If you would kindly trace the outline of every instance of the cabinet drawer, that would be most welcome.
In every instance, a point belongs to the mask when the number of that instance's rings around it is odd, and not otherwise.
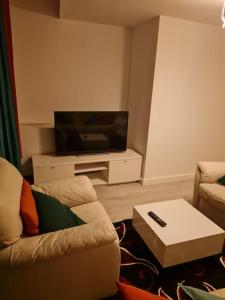
[[[108,182],[109,184],[126,182],[130,182],[139,180],[141,176],[141,167],[142,161],[141,157],[136,159],[126,159],[114,161],[110,161],[109,164],[109,173]]]
[[[59,165],[61,166],[56,166],[38,167],[34,168],[34,182],[35,184],[42,183],[49,181],[56,180],[60,179],[74,176],[74,165]]]

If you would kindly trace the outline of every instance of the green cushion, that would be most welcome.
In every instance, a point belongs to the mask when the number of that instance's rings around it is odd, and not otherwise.
[[[36,206],[39,220],[39,226],[41,233],[46,233],[77,226],[84,224],[86,223],[76,215],[65,205],[61,203],[55,198],[51,196],[33,190],[32,193],[35,199]]]
[[[220,300],[225,299],[211,294],[210,294],[207,292],[200,289],[188,286],[185,286],[181,284],[179,284],[180,287],[188,297],[187,298],[194,300]]]
[[[225,175],[223,176],[217,180],[217,184],[218,183],[222,185],[225,186]]]

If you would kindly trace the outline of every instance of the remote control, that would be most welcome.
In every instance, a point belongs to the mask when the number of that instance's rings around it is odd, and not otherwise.
[[[151,211],[147,213],[149,214],[148,215],[154,220],[162,227],[165,227],[167,224],[159,217],[152,211]]]

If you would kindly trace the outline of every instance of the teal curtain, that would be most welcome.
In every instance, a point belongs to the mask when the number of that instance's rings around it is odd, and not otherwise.
[[[12,54],[12,46],[11,48],[12,42],[8,39],[11,39],[11,33],[9,11],[9,5],[8,1],[0,0],[0,156],[2,156],[12,163],[13,163],[19,170],[21,166],[20,161],[20,145],[18,133],[17,112],[15,95],[15,87],[13,67]]]

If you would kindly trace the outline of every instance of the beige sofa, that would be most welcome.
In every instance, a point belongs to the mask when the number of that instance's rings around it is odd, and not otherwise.
[[[225,230],[225,187],[217,183],[217,179],[225,175],[225,162],[199,162],[197,168],[195,178],[194,190],[193,199],[193,205],[200,210],[203,214],[207,216],[219,226]]]
[[[96,194],[90,181],[86,176],[80,176],[48,183],[32,187],[35,189],[54,196],[67,205],[88,224],[32,237],[22,236],[22,224],[19,213],[19,205],[22,182],[22,177],[16,169],[4,159],[0,157],[0,239],[1,243],[0,254],[0,300],[89,300],[100,299],[116,294],[116,281],[119,277],[120,257],[117,234],[109,218],[101,204],[96,200]]]

